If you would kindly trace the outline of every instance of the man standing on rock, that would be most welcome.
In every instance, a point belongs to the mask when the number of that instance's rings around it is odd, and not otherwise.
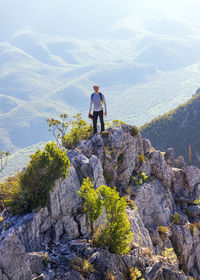
[[[99,87],[98,85],[94,85],[93,87],[94,91],[95,92],[91,94],[90,107],[90,108],[89,112],[88,117],[90,117],[92,109],[92,104],[94,105],[93,114],[93,134],[97,133],[97,122],[98,116],[99,116],[101,124],[101,132],[105,130],[104,124],[103,109],[103,103],[104,105],[105,111],[104,115],[107,116],[107,108],[105,99],[104,95],[100,92],[99,91]]]

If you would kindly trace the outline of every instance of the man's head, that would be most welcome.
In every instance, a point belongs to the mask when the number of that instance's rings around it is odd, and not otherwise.
[[[98,94],[99,88],[99,87],[96,83],[93,87],[93,88],[96,94],[97,92]]]

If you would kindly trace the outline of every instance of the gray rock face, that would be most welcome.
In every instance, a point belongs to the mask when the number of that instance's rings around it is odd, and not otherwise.
[[[158,178],[163,181],[163,183],[167,185],[167,186],[171,186],[171,175],[170,170],[160,151],[152,151],[150,155],[151,173],[155,175]]]
[[[200,170],[196,167],[192,166],[188,166],[185,170],[186,177],[189,185],[190,187],[194,187],[198,185],[199,183],[200,185]]]
[[[151,143],[149,139],[145,139],[144,137],[143,142],[143,147],[144,153],[145,155],[149,153],[150,153],[150,152],[152,148]]]
[[[138,244],[140,246],[149,248],[149,249],[153,254],[154,250],[153,245],[148,230],[145,228],[143,223],[139,215],[136,210],[132,211],[133,210],[127,210],[128,215],[131,225],[131,230],[133,233],[133,235],[134,243]]]
[[[83,154],[87,157],[91,157],[92,154],[96,155],[101,161],[104,170],[104,174],[109,174],[111,178],[109,184],[110,185],[128,185],[131,176],[136,164],[138,160],[138,155],[143,153],[143,142],[140,134],[134,137],[130,135],[131,126],[124,125],[119,129],[115,130],[109,127],[107,135],[101,138],[100,136],[94,136],[90,142],[84,142],[80,144],[80,148]]]
[[[31,279],[31,275],[30,264],[29,259],[24,247],[21,243],[18,237],[15,233],[14,231],[9,231],[5,236],[1,238],[0,243],[0,267],[4,268],[3,269],[3,272],[10,280]]]
[[[162,225],[166,225],[170,221],[170,217],[172,213],[173,209],[173,202],[172,197],[169,191],[159,180],[156,179],[152,182],[147,184],[143,184],[140,188],[138,192],[135,200],[135,204],[136,204],[138,208],[139,214],[145,226]]]
[[[174,164],[174,149],[173,148],[169,148],[165,153],[164,158],[168,165],[173,166]]]

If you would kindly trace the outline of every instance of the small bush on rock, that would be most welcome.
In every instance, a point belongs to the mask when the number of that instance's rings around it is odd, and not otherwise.
[[[140,154],[139,157],[139,159],[140,163],[144,163],[146,160],[146,156],[145,158],[144,154]]]
[[[8,177],[5,182],[0,183],[0,213],[5,208],[6,208],[8,212],[12,212],[14,214],[23,212],[26,207],[26,202],[22,191],[21,178],[21,173],[17,173],[12,176]]]
[[[93,224],[96,219],[102,214],[103,210],[103,203],[98,192],[94,188],[94,187],[88,177],[87,179],[84,179],[82,185],[78,194],[85,200],[84,205],[84,211],[87,213],[90,220],[90,224],[92,232],[93,232]]]
[[[108,248],[110,252],[118,254],[126,254],[130,250],[129,245],[133,239],[133,235],[130,229],[130,223],[128,220],[126,212],[127,203],[125,197],[120,198],[119,194],[116,190],[116,188],[111,188],[107,186],[101,185],[96,191],[93,187],[92,183],[87,178],[83,183],[79,192],[79,195],[85,199],[84,208],[90,219],[90,222],[94,222],[102,212],[102,206],[104,206],[107,214],[107,218],[105,226],[102,225],[98,231],[94,235],[95,243],[101,246]]]
[[[131,280],[135,280],[139,279],[137,280],[141,279],[139,280],[144,280],[144,278],[141,278],[142,274],[140,270],[137,268],[133,268],[132,266],[129,270],[129,279]]]
[[[62,142],[65,148],[66,147],[67,149],[71,149],[75,147],[79,142],[80,141],[92,137],[93,129],[93,127],[86,122],[81,118],[81,114],[80,113],[72,117],[75,119],[70,123],[71,129],[70,133],[62,137]]]
[[[161,258],[162,262],[167,263],[175,264],[178,263],[178,260],[176,255],[173,249],[174,248],[165,248],[161,253]]]
[[[172,223],[176,224],[180,224],[180,214],[176,213],[177,214],[171,215],[172,221]]]
[[[139,128],[138,130],[137,126],[133,125],[131,128],[131,129],[130,133],[132,137],[137,136],[139,132]]]
[[[26,169],[22,175],[21,179],[23,194],[27,203],[27,210],[30,211],[39,206],[43,206],[47,205],[47,200],[49,191],[52,190],[55,181],[59,178],[64,178],[67,176],[70,163],[65,151],[63,151],[53,143],[48,143],[45,147],[44,151],[37,150],[35,154],[31,155],[31,159]]]

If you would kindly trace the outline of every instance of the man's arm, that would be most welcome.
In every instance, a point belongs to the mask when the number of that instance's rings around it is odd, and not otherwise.
[[[90,105],[88,117],[91,112],[92,110],[92,103],[93,103],[92,99],[92,95],[91,94],[90,101]]]
[[[107,114],[107,108],[106,101],[104,95],[102,96],[104,97],[102,97],[105,110],[105,117]]]

